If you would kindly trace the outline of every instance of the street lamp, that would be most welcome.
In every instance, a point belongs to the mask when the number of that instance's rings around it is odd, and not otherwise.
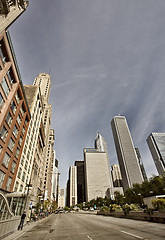
[[[25,200],[24,207],[23,208],[23,212],[24,212],[26,207],[29,194],[29,190],[33,189],[32,188],[32,185],[29,181],[28,185],[27,183],[25,189],[27,188],[27,194]]]

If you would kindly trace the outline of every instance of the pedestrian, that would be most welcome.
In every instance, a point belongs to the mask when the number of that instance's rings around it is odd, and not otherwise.
[[[18,227],[18,231],[20,228],[22,231],[23,227],[24,221],[26,217],[26,213],[25,210],[23,214],[22,214],[20,223]]]
[[[27,224],[29,225],[30,220],[28,216],[27,219]]]

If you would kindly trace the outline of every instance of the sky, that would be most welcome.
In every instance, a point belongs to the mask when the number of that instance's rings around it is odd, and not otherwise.
[[[94,147],[94,141],[98,130],[107,142],[110,164],[118,164],[110,123],[113,117],[120,114],[126,117],[135,147],[139,148],[148,178],[154,174],[158,174],[147,144],[146,139],[151,132],[165,132],[165,113],[164,109],[165,103],[164,91],[165,79],[165,0],[60,0],[29,0],[29,5],[27,9],[15,22],[9,29],[22,78],[23,84],[32,85],[35,77],[40,73],[49,73],[51,77],[51,90],[49,102],[52,106],[53,111],[51,128],[55,129],[55,142],[54,147],[59,164],[60,178],[60,186],[65,189],[69,168],[77,160],[83,160],[83,149],[87,147]]]

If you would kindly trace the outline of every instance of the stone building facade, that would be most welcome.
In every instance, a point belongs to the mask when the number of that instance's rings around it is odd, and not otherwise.
[[[109,171],[109,165],[107,161],[107,154],[104,152],[99,152],[99,150],[94,148],[87,148],[85,149],[84,150],[84,156],[85,176],[85,181],[86,197],[86,201],[89,201],[98,197],[100,197],[104,198],[105,196],[109,197],[110,186],[111,186]]]

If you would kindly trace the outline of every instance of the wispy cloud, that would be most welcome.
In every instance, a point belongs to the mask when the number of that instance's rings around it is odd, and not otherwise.
[[[48,72],[51,68],[52,85],[50,102],[53,106],[52,127],[55,128],[56,135],[55,150],[60,161],[61,183],[64,188],[68,172],[68,168],[74,161],[83,157],[82,153],[83,147],[92,146],[98,128],[108,143],[111,164],[117,162],[117,158],[114,146],[110,124],[112,117],[117,114],[122,114],[126,116],[128,121],[135,145],[139,147],[148,175],[155,171],[154,164],[146,143],[146,137],[153,131],[164,131],[165,112],[163,111],[165,103],[164,93],[165,59],[165,30],[164,26],[165,16],[165,2],[161,0],[130,1],[96,0],[53,0],[30,1],[29,9],[11,26],[11,33],[24,84],[32,84],[34,78],[40,72]]]

